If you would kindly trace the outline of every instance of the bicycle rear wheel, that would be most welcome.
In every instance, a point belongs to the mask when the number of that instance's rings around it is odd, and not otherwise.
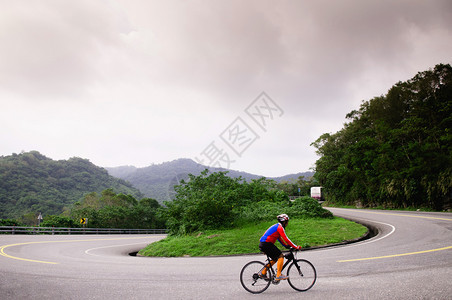
[[[249,292],[255,294],[261,293],[267,289],[271,282],[271,280],[266,280],[259,277],[258,273],[264,268],[265,264],[259,261],[251,261],[244,266],[241,271],[240,276],[240,281],[243,287]],[[270,276],[270,271],[266,274]]]
[[[306,291],[310,289],[314,285],[316,281],[316,271],[313,265],[309,261],[302,259],[298,259],[291,264],[288,269],[287,274],[289,277],[288,282],[292,288],[298,291]]]

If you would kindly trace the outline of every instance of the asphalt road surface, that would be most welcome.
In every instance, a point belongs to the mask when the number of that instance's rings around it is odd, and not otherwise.
[[[287,282],[271,286],[263,293],[257,296],[249,293],[242,288],[239,279],[240,269],[250,260],[264,260],[264,255],[250,255],[226,257],[206,257],[162,258],[134,257],[127,254],[165,237],[160,235],[0,235],[0,299],[258,299],[452,299],[452,213],[432,213],[366,210],[331,209],[335,215],[352,219],[378,227],[380,233],[371,239],[348,245],[299,252],[298,256],[309,260],[316,266],[318,277],[315,287],[306,292],[298,292],[292,289]]]

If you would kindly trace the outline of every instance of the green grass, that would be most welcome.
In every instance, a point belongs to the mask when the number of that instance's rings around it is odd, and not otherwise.
[[[149,256],[176,257],[185,256],[206,256],[229,255],[255,253],[261,252],[258,250],[259,239],[268,227],[276,222],[264,222],[253,225],[247,225],[240,228],[225,230],[211,230],[203,232],[198,232],[191,235],[181,236],[175,237],[171,236],[150,245],[140,251],[138,255]],[[347,220],[335,217],[334,219],[291,219],[286,229],[286,233],[291,240],[296,244],[305,248],[342,242],[363,236],[367,231],[366,227]],[[278,242],[276,244],[280,246]]]

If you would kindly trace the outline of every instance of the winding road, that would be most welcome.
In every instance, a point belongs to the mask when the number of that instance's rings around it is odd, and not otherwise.
[[[258,296],[250,294],[243,289],[239,281],[239,273],[244,264],[252,260],[263,260],[263,255],[251,255],[224,257],[155,258],[130,256],[127,254],[165,237],[162,235],[54,235],[0,235],[0,299],[254,299],[259,298],[276,299],[452,299],[452,213],[435,213],[342,209],[330,208],[335,215],[351,219],[377,227],[380,233],[371,239],[347,245],[300,252],[298,256],[309,260],[317,267],[318,279],[313,289],[303,293],[296,292],[286,282],[273,286]]]

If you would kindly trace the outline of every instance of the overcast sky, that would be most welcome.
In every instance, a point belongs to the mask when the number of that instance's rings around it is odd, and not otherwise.
[[[311,144],[324,132],[335,133],[344,126],[346,113],[359,108],[362,101],[386,94],[390,87],[440,63],[452,64],[452,0],[302,1],[206,1],[68,0],[0,0],[0,156],[35,150],[52,159],[84,158],[101,167],[128,165],[142,167],[183,158],[269,177],[307,171],[314,167],[317,156]]]

